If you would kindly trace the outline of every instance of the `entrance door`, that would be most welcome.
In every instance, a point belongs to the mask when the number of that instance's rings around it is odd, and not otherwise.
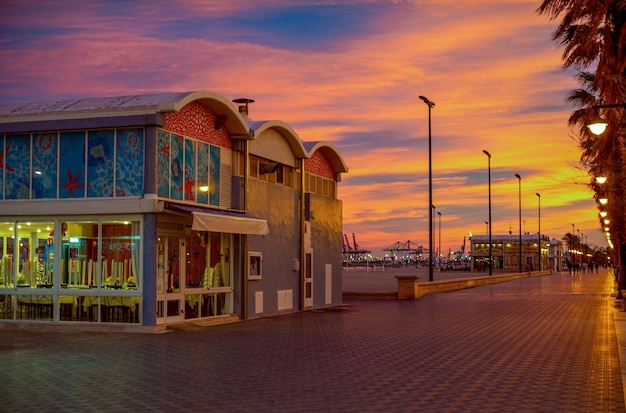
[[[310,251],[305,252],[305,264],[303,282],[303,288],[304,308],[313,308],[313,283],[312,260],[312,250],[308,250]]]
[[[184,285],[184,271],[181,267],[184,261],[180,258],[185,256],[185,247],[183,242],[180,237],[174,236],[159,236],[157,243],[157,324],[163,324],[183,321],[183,291],[181,287]]]

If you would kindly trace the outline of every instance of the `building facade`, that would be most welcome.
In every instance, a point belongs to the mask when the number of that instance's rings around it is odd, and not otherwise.
[[[537,234],[522,234],[521,264],[522,272],[552,269],[553,265],[550,262],[551,246],[549,237],[542,234],[540,238]],[[491,240],[491,253],[493,261],[493,270],[504,272],[519,272],[520,266],[520,239],[519,235],[492,235]],[[470,237],[471,249],[471,267],[473,271],[488,271],[489,253],[489,235],[473,235]],[[539,248],[539,237],[541,240],[541,248]],[[541,267],[538,266],[541,259]]]
[[[329,142],[303,142],[289,125],[281,121],[253,121],[248,118],[248,99],[236,100],[238,107],[216,92],[200,91],[23,104],[0,104],[0,317],[3,323],[39,323],[156,330],[171,324],[186,322],[218,323],[341,304],[342,203],[337,197],[337,185],[347,168],[338,150]]]

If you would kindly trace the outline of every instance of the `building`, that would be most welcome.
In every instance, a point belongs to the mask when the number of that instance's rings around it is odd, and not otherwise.
[[[159,329],[170,324],[186,322],[218,323],[336,305],[342,303],[342,203],[337,198],[337,185],[347,168],[337,148],[329,142],[303,142],[289,125],[281,121],[252,121],[248,116],[249,98],[230,101],[217,93],[202,91],[190,93],[171,93],[22,104],[0,104],[0,317],[2,323],[72,325],[122,329]]]
[[[519,272],[520,264],[520,235],[492,235],[491,240],[492,247],[493,267],[494,271],[509,272]],[[473,271],[488,271],[489,253],[489,235],[473,235],[470,237],[471,249],[471,267]],[[537,271],[539,268],[539,249],[538,245],[539,237],[537,234],[522,234],[522,249],[521,253],[522,267],[522,271]],[[553,266],[550,262],[550,238],[541,234],[541,270],[551,269]]]

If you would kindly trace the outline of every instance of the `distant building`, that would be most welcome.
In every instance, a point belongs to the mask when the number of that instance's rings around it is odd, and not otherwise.
[[[520,239],[519,235],[492,235],[491,239],[492,247],[493,267],[494,271],[509,272],[518,272],[520,267]],[[522,252],[521,257],[522,267],[522,271],[537,271],[539,268],[539,236],[536,234],[522,234]],[[472,270],[477,271],[488,271],[489,253],[489,235],[472,235],[470,238],[471,248]],[[550,238],[542,234],[541,239],[541,269],[543,270],[555,268],[552,260],[558,260],[555,255],[559,253],[558,247],[552,248]],[[562,247],[561,245],[560,253],[562,256]]]
[[[5,323],[42,323],[155,330],[169,324],[185,322],[225,322],[335,305],[342,303],[342,203],[337,198],[337,185],[347,168],[338,150],[328,142],[303,142],[289,125],[281,121],[252,121],[247,117],[249,99],[238,99],[239,108],[219,94],[204,91],[191,93],[172,93],[23,104],[0,104],[0,318]]]

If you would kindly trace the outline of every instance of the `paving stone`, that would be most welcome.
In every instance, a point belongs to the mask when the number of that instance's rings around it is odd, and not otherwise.
[[[576,277],[562,273],[425,296],[415,301],[347,301],[344,306],[211,327],[174,330],[164,334],[80,333],[0,330],[0,411],[92,411],[313,412],[625,412],[615,326],[613,322],[614,300],[610,295],[612,274],[602,270],[599,274],[582,274]]]

